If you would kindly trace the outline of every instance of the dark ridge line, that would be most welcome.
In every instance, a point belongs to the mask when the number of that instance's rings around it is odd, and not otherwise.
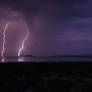
[[[37,65],[41,64],[41,65],[45,64],[49,65],[50,64],[58,64],[56,65],[60,64],[58,65],[62,64],[60,65],[64,64],[68,65],[66,64],[70,65],[75,64],[85,65],[89,64],[90,65],[91,64],[92,66],[92,62],[88,61],[90,62],[84,61],[86,62],[82,61],[84,62],[80,61],[75,61],[77,62],[71,61],[62,61],[54,62],[56,61],[52,62],[47,61],[45,62],[39,62],[41,61],[38,62],[34,61],[36,62],[32,61],[33,62],[7,62],[1,63],[0,61],[0,65],[3,64],[15,64],[22,65],[20,64],[26,65],[24,64],[29,65],[33,65],[37,64]]]
[[[45,58],[58,57],[92,57],[92,56],[67,56],[69,55],[65,56],[59,56],[61,55],[57,56],[45,56],[47,57],[44,56],[40,57],[42,56],[38,56],[26,55],[22,55],[22,57],[30,57],[41,58]]]
[[[1,58],[18,58],[18,56],[3,56],[5,57],[0,57]]]

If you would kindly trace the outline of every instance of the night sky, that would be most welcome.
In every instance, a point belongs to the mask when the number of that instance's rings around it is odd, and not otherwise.
[[[30,35],[28,39],[25,44],[25,47],[22,52],[23,55],[28,55],[43,56],[68,55],[91,55],[92,53],[92,11],[91,13],[92,7],[92,0],[0,0],[0,45],[0,51],[2,51],[2,45],[3,41],[2,40],[3,34],[2,36],[3,29],[3,25],[8,21],[10,21],[11,22],[9,28],[7,29],[6,46],[5,44],[6,48],[4,55],[8,56],[17,55],[19,48],[21,45],[21,43],[27,33],[26,29],[27,30],[30,32]]]

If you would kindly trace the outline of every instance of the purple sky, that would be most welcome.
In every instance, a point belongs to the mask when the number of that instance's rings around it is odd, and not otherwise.
[[[92,0],[23,0],[19,2],[19,0],[16,0],[12,2],[12,0],[8,0],[4,1],[4,0],[1,2],[0,13],[0,20],[5,21],[11,21],[11,25],[8,29],[9,33],[7,33],[7,43],[6,55],[17,55],[20,44],[26,34],[26,30],[27,28],[30,32],[30,35],[28,40],[25,45],[25,49],[23,50],[22,54],[26,54],[40,56],[67,55],[91,55],[92,53],[92,11],[91,13],[92,7]],[[0,36],[0,48],[2,51],[2,36]],[[0,26],[1,30],[3,28]],[[2,35],[2,31],[0,31],[0,32]],[[2,25],[2,23],[0,23],[0,25]],[[5,8],[8,7],[9,9]],[[1,17],[4,16],[3,18]]]

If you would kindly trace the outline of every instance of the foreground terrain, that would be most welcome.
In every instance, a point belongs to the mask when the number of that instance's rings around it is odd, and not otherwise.
[[[90,63],[5,63],[3,64],[4,63],[0,64],[0,92],[33,92],[91,92],[92,88],[92,73],[91,68],[92,70],[92,64]]]

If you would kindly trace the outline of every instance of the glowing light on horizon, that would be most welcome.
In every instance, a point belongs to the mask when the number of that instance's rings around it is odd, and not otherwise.
[[[23,62],[25,60],[22,58],[18,58],[18,62]]]
[[[9,25],[9,21],[8,24],[7,22],[4,28],[3,35],[3,48],[1,52],[1,57],[4,57],[4,53],[6,48],[5,49],[6,39],[6,35],[7,29]]]
[[[2,58],[1,61],[2,63],[5,62],[5,58]]]

